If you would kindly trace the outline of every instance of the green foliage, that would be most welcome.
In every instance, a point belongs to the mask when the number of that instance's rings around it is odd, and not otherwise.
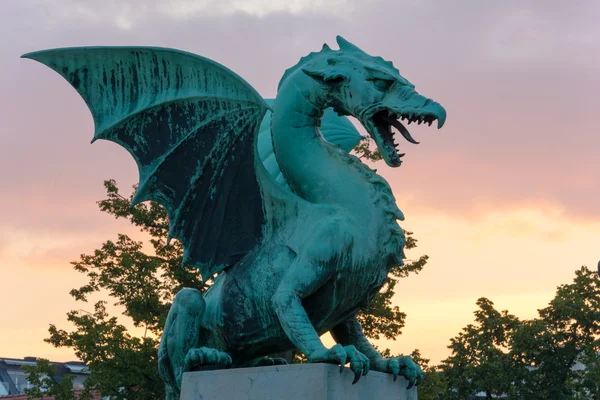
[[[161,334],[173,296],[184,287],[192,287],[202,290],[206,287],[195,268],[187,266],[182,267],[183,251],[181,244],[176,241],[167,246],[166,242],[169,226],[167,213],[162,206],[155,202],[140,204],[130,207],[130,203],[134,193],[127,198],[121,195],[115,181],[109,180],[104,183],[107,193],[107,199],[98,202],[100,209],[116,218],[125,218],[150,236],[153,254],[149,255],[144,251],[142,242],[133,240],[126,235],[119,234],[117,242],[107,241],[91,255],[81,255],[80,260],[72,263],[76,271],[87,274],[89,280],[87,284],[69,293],[76,299],[86,303],[90,294],[104,291],[117,301],[113,304],[124,307],[124,314],[130,317],[136,327],[144,327],[155,335]]]
[[[163,397],[163,385],[157,373],[157,351],[160,337],[173,296],[183,287],[194,287],[202,290],[206,287],[195,268],[181,265],[183,252],[180,242],[173,242],[167,247],[168,217],[164,208],[154,202],[129,207],[132,195],[127,198],[121,195],[115,181],[109,180],[104,183],[108,197],[98,203],[101,210],[117,218],[125,218],[150,236],[153,254],[146,254],[142,243],[120,233],[117,241],[107,241],[91,255],[82,255],[78,261],[72,263],[76,271],[87,274],[88,283],[69,292],[78,301],[87,302],[91,295],[109,296],[114,304],[121,307],[136,327],[144,327],[146,332],[141,339],[129,334],[126,327],[118,323],[116,317],[110,317],[103,301],[95,302],[93,313],[78,310],[67,313],[67,319],[76,329],[72,331],[59,330],[52,324],[49,329],[50,337],[45,340],[55,346],[72,348],[80,359],[85,362],[93,375],[85,382],[86,387],[113,398],[146,399]]]
[[[596,272],[584,267],[576,271],[573,283],[559,286],[554,299],[545,308],[538,310],[539,317],[529,321],[525,321],[515,333],[512,340],[513,355],[520,370],[520,381],[525,383],[516,385],[518,395],[534,399],[600,399],[600,381],[599,377],[600,351],[600,279]],[[582,364],[588,366],[584,371],[575,367]]]
[[[77,399],[72,389],[74,376],[69,374],[62,375],[59,381],[52,378],[57,375],[55,368],[47,359],[37,359],[37,366],[30,366],[26,365],[22,367],[26,374],[29,382],[33,386],[24,390],[29,400],[36,399],[40,399],[46,396],[53,396],[57,400],[87,400],[91,398],[89,391],[85,391]]]
[[[366,336],[373,339],[378,339],[382,336],[387,339],[394,340],[401,334],[401,330],[405,324],[406,314],[400,311],[399,306],[392,306],[392,299],[395,292],[395,287],[399,279],[407,277],[411,273],[419,273],[427,263],[428,257],[426,254],[415,260],[405,260],[405,266],[396,266],[391,269],[381,290],[376,294],[367,308],[359,313],[357,317],[362,326]],[[412,237],[413,232],[404,231],[407,238],[405,247],[407,250],[414,249],[417,245],[417,240]]]
[[[55,346],[73,348],[78,358],[85,362],[91,372],[91,377],[84,383],[87,389],[115,399],[148,399],[164,397],[162,382],[158,376],[157,357],[159,340],[173,296],[183,287],[191,287],[205,290],[211,282],[203,282],[195,268],[181,265],[183,252],[181,244],[175,240],[167,247],[167,238],[169,226],[167,213],[156,201],[129,206],[134,193],[127,197],[121,194],[115,181],[109,180],[104,183],[108,198],[98,202],[100,210],[119,219],[126,219],[150,237],[151,252],[144,248],[144,244],[120,233],[116,241],[107,241],[91,254],[81,255],[79,260],[72,263],[76,271],[87,275],[88,281],[85,285],[71,290],[70,294],[77,300],[86,303],[93,296],[107,296],[116,305],[122,307],[124,316],[130,317],[135,326],[145,328],[145,335],[140,338],[132,335],[106,309],[106,301],[96,301],[92,314],[78,309],[67,313],[67,320],[75,327],[72,331],[61,330],[52,324],[49,329],[50,336],[45,340]],[[393,268],[383,289],[375,298],[371,306],[359,315],[367,336],[373,338],[385,337],[391,339],[400,334],[406,315],[390,303],[397,280],[411,273],[418,273],[427,262],[427,255],[414,261],[407,261],[405,266]],[[416,240],[411,236],[411,232],[407,232],[407,250],[416,247]],[[295,362],[303,362],[302,357],[296,357]]]
[[[439,399],[466,399],[480,392],[484,392],[487,398],[503,395],[516,399],[546,400],[600,399],[600,279],[596,272],[584,267],[576,271],[573,283],[559,286],[555,296],[548,306],[538,311],[538,318],[520,321],[506,311],[499,312],[494,309],[492,302],[485,298],[476,301],[479,308],[475,313],[475,324],[470,324],[451,341],[450,348],[453,352],[441,365],[442,377],[447,386],[444,392],[439,394]]]
[[[484,392],[487,398],[504,394],[508,392],[512,381],[511,370],[511,358],[507,350],[510,336],[518,326],[519,322],[517,318],[506,311],[499,312],[494,307],[493,303],[487,298],[479,298],[476,303],[479,309],[475,311],[475,324],[470,324],[461,331],[451,342],[449,346],[452,352],[451,356],[442,362],[441,368],[446,384],[454,390],[444,398],[461,399],[469,398],[480,392]]]
[[[382,160],[383,158],[377,146],[374,146],[373,150],[371,145],[372,139],[368,138],[364,138],[366,139],[361,140],[357,146],[352,150],[359,159],[364,159],[368,160],[372,162],[376,162]]]
[[[430,366],[430,359],[423,358],[419,350],[416,349],[412,352],[411,357],[414,362],[418,364],[422,369],[424,374],[424,378],[418,389],[418,398],[421,400],[436,400],[441,399],[441,394],[447,391],[447,384],[444,380],[441,372],[439,368],[435,366]]]
[[[67,320],[75,326],[75,330],[70,332],[58,329],[52,324],[49,329],[50,337],[45,340],[56,347],[64,347],[73,348],[77,357],[84,362],[91,372],[91,376],[85,381],[85,388],[89,391],[95,391],[115,399],[153,399],[157,397],[162,397],[163,385],[157,374],[157,357],[158,339],[146,336],[141,338],[132,336],[128,333],[126,327],[118,323],[116,317],[110,317],[106,311],[104,301],[100,301],[95,304],[95,313],[87,313],[83,311],[70,311],[67,315]]]
[[[600,359],[598,342],[596,345],[588,346],[582,351],[578,359],[580,363],[587,367],[583,370],[580,369],[575,372],[575,377],[570,381],[576,399],[589,399],[600,400]]]

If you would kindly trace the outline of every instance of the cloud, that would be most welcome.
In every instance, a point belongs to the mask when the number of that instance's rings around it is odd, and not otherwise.
[[[92,218],[86,229],[77,230],[72,227],[53,227],[53,222],[32,227],[25,227],[21,229],[12,229],[3,227],[0,233],[5,239],[3,251],[0,251],[0,264],[10,265],[17,264],[34,269],[70,269],[70,262],[78,260],[81,254],[90,254],[101,247],[108,240],[117,241],[117,234],[126,234],[135,240],[144,242],[144,250],[152,254],[152,247],[148,241],[149,237],[134,226],[123,221],[114,221],[110,224],[103,226]]]
[[[498,62],[516,62],[539,61],[553,62],[557,61],[568,62],[574,59],[578,61],[589,58],[588,52],[592,52],[600,42],[600,31],[595,28],[595,16],[600,9],[597,2],[583,2],[574,7],[563,2],[552,1],[541,7],[537,7],[533,4],[522,3],[515,7],[509,7],[500,13],[496,21],[492,23],[482,37],[482,53],[490,56],[491,61]],[[558,24],[563,25],[563,29],[555,29]]]
[[[600,218],[589,220],[571,218],[558,206],[546,203],[532,203],[527,205],[484,208],[465,214],[450,213],[407,202],[410,212],[405,211],[407,219],[400,225],[414,233],[419,242],[418,249],[409,251],[409,258],[424,253],[430,255],[430,264],[411,286],[403,289],[413,295],[424,287],[435,297],[456,297],[469,291],[474,296],[481,295],[504,294],[534,291],[552,291],[559,284],[569,280],[574,269],[582,265],[594,266],[598,257],[598,233],[600,229]],[[460,271],[460,280],[455,274]]]
[[[404,199],[416,197],[424,205],[449,212],[466,213],[482,204],[499,207],[548,202],[559,205],[567,215],[588,218],[600,215],[600,175],[596,150],[600,145],[600,135],[596,135],[595,99],[600,83],[591,65],[598,53],[589,51],[587,39],[594,41],[599,31],[591,16],[598,7],[596,2],[580,2],[576,8],[555,2],[542,6],[466,1],[455,4],[426,1],[343,1],[343,13],[326,11],[328,2],[272,2],[272,10],[261,17],[235,8],[234,4],[260,4],[233,1],[218,2],[230,11],[210,16],[201,9],[212,2],[118,2],[29,0],[3,2],[8,17],[0,26],[0,35],[16,39],[2,43],[1,76],[11,78],[0,80],[0,111],[3,123],[0,138],[0,170],[4,171],[0,213],[6,223],[78,229],[85,229],[87,217],[96,212],[95,201],[103,197],[101,182],[114,177],[127,188],[137,180],[136,164],[124,150],[109,142],[99,142],[89,147],[93,126],[90,114],[77,94],[56,73],[28,60],[17,58],[24,52],[52,47],[87,45],[150,45],[180,48],[212,58],[240,74],[266,97],[274,96],[277,83],[284,70],[326,41],[333,45],[335,35],[339,33],[371,52],[392,60],[405,76],[415,83],[420,92],[441,102],[448,111],[448,122],[442,131],[410,127],[421,146],[400,143],[407,155],[402,168],[391,170],[382,164],[375,166],[391,182],[402,208]],[[505,48],[523,48],[528,57],[504,57],[502,63],[492,55]],[[109,22],[121,15],[132,23],[126,31]],[[284,3],[301,8],[299,12],[279,9]],[[50,208],[36,204],[44,201],[64,205]],[[162,7],[176,10],[170,15]]]
[[[23,264],[30,268],[39,269],[65,269],[72,268],[70,263],[79,260],[81,254],[90,254],[97,249],[107,240],[116,240],[116,234],[105,237],[100,237],[99,235],[92,239],[88,238],[65,241],[48,240],[41,237],[34,241],[35,244],[19,242],[15,243],[13,247],[13,254],[19,254],[19,258]]]
[[[71,267],[70,263],[79,259],[79,255],[84,254],[87,250],[100,247],[101,241],[86,243],[81,241],[52,247],[45,243],[40,246],[39,241],[33,247],[21,247],[20,243],[15,243],[14,250],[15,255],[20,253],[20,259],[24,266],[37,269],[67,269]]]
[[[600,5],[596,0],[567,3],[559,1],[532,2],[432,1],[299,0],[278,2],[262,0],[183,1],[1,0],[0,25],[0,71],[0,259],[9,297],[28,287],[33,294],[0,318],[1,327],[25,315],[35,332],[20,353],[6,348],[15,357],[26,355],[33,339],[45,337],[48,322],[60,321],[71,305],[63,299],[80,278],[67,263],[132,227],[99,212],[95,202],[104,197],[102,181],[114,177],[125,190],[137,181],[136,165],[126,152],[114,144],[100,141],[90,146],[93,129],[90,113],[77,94],[54,72],[19,56],[25,52],[56,47],[94,45],[139,45],[173,47],[203,55],[230,67],[266,97],[273,97],[283,71],[340,34],[372,53],[391,60],[421,93],[442,103],[448,111],[447,125],[440,131],[410,126],[421,146],[402,145],[406,161],[399,170],[375,165],[390,183],[407,218],[402,227],[414,231],[420,247],[408,253],[412,257],[428,253],[431,262],[420,275],[399,282],[395,300],[408,314],[408,324],[399,343],[405,353],[419,346],[429,358],[442,359],[447,353],[447,340],[472,319],[475,299],[484,294],[512,312],[526,316],[549,301],[556,285],[570,281],[573,270],[582,264],[595,265],[597,258],[600,206],[600,170],[598,166],[597,95],[600,91],[597,17]],[[59,351],[40,349],[40,353],[59,358]],[[520,299],[509,304],[500,299]],[[517,297],[525,291],[532,296]],[[12,336],[18,343],[19,331]]]
[[[143,0],[111,0],[100,2],[88,0],[23,0],[25,6],[42,8],[53,18],[65,21],[74,20],[83,20],[93,23],[107,23],[124,30],[129,30],[140,24],[150,20],[161,19],[171,19],[177,21],[219,17],[224,17],[237,14],[243,14],[259,18],[273,14],[297,14],[308,13],[326,15],[333,15],[348,14],[356,9],[360,2],[353,0],[299,0],[281,1],[259,0]]]
[[[100,181],[95,185],[80,185],[72,181],[62,184],[43,184],[29,185],[21,184],[16,191],[6,192],[0,200],[0,208],[2,212],[2,223],[0,227],[0,231],[13,232],[29,231],[41,234],[75,235],[80,236],[91,232],[102,233],[112,230],[122,228],[124,221],[115,221],[114,217],[101,213],[95,201],[106,198]],[[128,188],[121,186],[124,194],[128,193]]]
[[[9,241],[6,236],[2,233],[0,233],[0,257],[2,256],[5,251],[8,247]]]
[[[410,212],[405,212],[407,219],[401,225],[414,233],[419,246],[407,252],[407,257],[416,258],[426,253],[430,258],[422,273],[399,281],[393,302],[409,315],[406,326],[397,342],[386,342],[381,345],[406,353],[417,347],[436,363],[449,355],[447,344],[463,327],[472,322],[477,298],[486,297],[494,301],[498,309],[507,309],[521,318],[534,318],[537,309],[544,307],[553,297],[557,286],[572,281],[576,269],[583,265],[594,268],[599,257],[598,234],[600,230],[600,218],[593,220],[571,219],[556,205],[540,203],[513,207],[507,206],[475,210],[466,215],[446,212],[421,206],[417,199],[406,203]]]

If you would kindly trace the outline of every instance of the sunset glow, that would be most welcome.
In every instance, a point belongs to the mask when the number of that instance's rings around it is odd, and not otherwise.
[[[383,0],[210,2],[123,0],[119,2],[22,0],[3,0],[0,5],[0,34],[7,39],[0,44],[0,283],[0,298],[5,306],[0,314],[0,357],[38,356],[58,361],[74,360],[74,353],[44,343],[49,323],[68,330],[65,314],[72,309],[91,310],[93,303],[76,303],[68,291],[85,283],[85,277],[72,269],[70,262],[124,233],[144,239],[131,225],[100,212],[95,202],[104,198],[103,180],[113,178],[126,193],[138,181],[134,160],[115,144],[101,141],[89,146],[94,131],[90,113],[75,91],[53,71],[18,56],[26,52],[48,48],[87,45],[147,45],[179,48],[212,58],[244,77],[265,97],[272,97],[284,70],[340,33],[372,53],[391,60],[418,90],[438,100],[448,111],[446,126],[439,131],[416,128],[411,131],[421,145],[400,144],[407,153],[401,168],[392,170],[382,162],[372,166],[389,181],[406,220],[400,224],[418,239],[418,248],[408,252],[409,259],[429,254],[429,262],[421,273],[400,281],[394,301],[408,316],[403,333],[395,342],[383,341],[376,344],[407,353],[417,348],[435,363],[448,356],[448,341],[472,320],[478,297],[489,297],[498,309],[506,309],[521,318],[531,318],[551,300],[558,285],[572,281],[575,270],[584,264],[594,269],[600,257],[600,137],[597,126],[600,49],[599,2],[592,0],[569,4],[552,0],[530,6],[518,1],[498,2],[460,1],[453,5],[440,2]]]

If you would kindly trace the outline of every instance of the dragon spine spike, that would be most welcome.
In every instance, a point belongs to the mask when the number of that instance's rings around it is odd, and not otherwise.
[[[293,73],[317,57],[329,52],[335,52],[329,48],[329,50],[322,50],[318,52],[310,52],[307,56],[301,57],[298,63],[294,66],[286,70],[283,75],[278,85],[278,91],[282,85],[287,79]]]
[[[342,37],[338,35],[336,38],[336,40],[340,48],[340,50],[346,51],[357,52],[361,53],[366,54],[365,52],[355,45],[351,43]]]

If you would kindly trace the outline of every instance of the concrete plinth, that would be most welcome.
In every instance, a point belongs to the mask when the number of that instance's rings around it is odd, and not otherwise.
[[[401,377],[394,383],[391,375],[373,371],[362,377],[356,384],[352,385],[354,375],[348,367],[340,374],[339,366],[328,364],[296,364],[290,365],[193,372],[185,373],[183,378],[181,400],[211,400],[216,399],[239,400],[371,400],[381,399],[417,400],[417,391],[415,387],[407,390],[407,381]]]

